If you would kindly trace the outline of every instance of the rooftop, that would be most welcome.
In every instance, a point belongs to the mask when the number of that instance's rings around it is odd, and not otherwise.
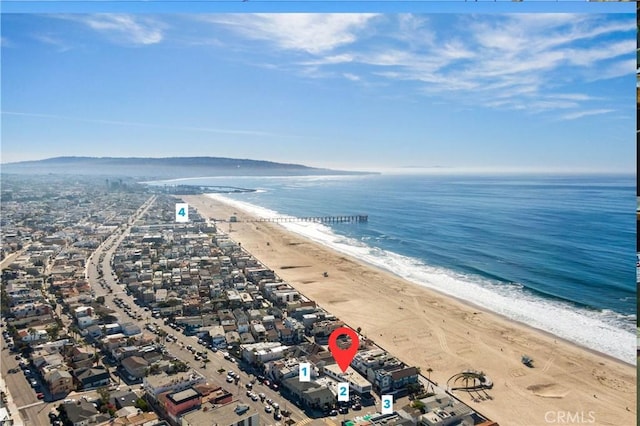
[[[172,394],[167,397],[177,404],[196,398],[198,398],[201,396],[199,392],[192,388],[188,388],[188,389],[178,392]]]

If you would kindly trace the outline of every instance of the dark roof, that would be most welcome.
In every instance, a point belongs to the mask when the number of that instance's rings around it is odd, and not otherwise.
[[[129,369],[134,369],[143,367],[147,367],[149,363],[143,358],[138,356],[130,356],[132,357],[128,357],[121,361],[121,365],[126,368]]]
[[[418,374],[418,371],[416,367],[410,367],[399,370],[396,370],[391,372],[391,376],[393,380],[397,380],[416,375]]]
[[[115,391],[110,396],[110,402],[120,408],[128,406],[135,406],[138,399],[138,397],[134,392],[126,391]]]
[[[98,411],[92,403],[82,400],[78,402],[65,403],[64,406],[67,416],[72,423],[77,423],[90,418],[98,413]]]
[[[82,380],[107,374],[108,375],[106,369],[102,368],[80,368],[73,371],[75,376],[78,380]]]

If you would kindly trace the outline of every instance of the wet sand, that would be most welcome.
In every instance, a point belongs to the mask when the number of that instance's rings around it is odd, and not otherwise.
[[[431,379],[444,386],[450,377],[467,369],[482,370],[495,384],[488,392],[492,399],[472,401],[476,396],[457,391],[455,395],[481,413],[504,426],[532,426],[554,424],[584,424],[628,426],[636,425],[636,367],[571,343],[407,281],[388,272],[356,260],[286,230],[276,223],[219,223],[219,228],[294,287],[354,328],[361,327],[362,333],[408,364],[419,366],[424,376],[431,367]],[[227,219],[235,212],[239,221],[252,217],[248,213],[205,196],[183,196],[184,200],[208,218]],[[534,359],[534,368],[528,368],[520,362],[523,353]]]

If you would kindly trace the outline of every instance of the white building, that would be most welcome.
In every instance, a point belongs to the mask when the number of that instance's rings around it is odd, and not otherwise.
[[[350,389],[359,394],[369,393],[372,389],[372,384],[364,377],[351,367],[348,367],[344,373],[337,364],[331,364],[324,367],[325,374],[339,382],[348,382]]]
[[[175,392],[184,390],[194,386],[205,382],[205,378],[197,372],[191,369],[189,372],[178,375],[166,376],[168,375],[151,375],[143,379],[143,388],[150,398],[156,400],[158,395],[164,392],[171,391]]]
[[[253,344],[240,345],[243,359],[251,363],[265,363],[269,361],[280,359],[284,357],[289,347],[282,345],[278,342],[262,342]]]

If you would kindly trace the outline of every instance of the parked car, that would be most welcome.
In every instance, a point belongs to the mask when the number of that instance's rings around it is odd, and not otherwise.
[[[44,399],[44,394],[42,392],[38,392],[36,395],[37,399],[42,400],[40,399]]]
[[[273,411],[272,407],[269,405],[265,405],[265,412],[270,413]]]

